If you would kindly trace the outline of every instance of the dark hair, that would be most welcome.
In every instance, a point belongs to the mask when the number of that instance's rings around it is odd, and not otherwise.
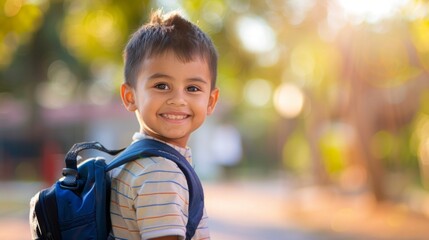
[[[133,34],[125,48],[124,53],[125,68],[124,72],[125,78],[125,82],[134,88],[137,76],[140,70],[140,66],[145,59],[164,53],[167,51],[173,51],[180,60],[184,62],[192,61],[196,57],[200,57],[207,62],[211,75],[211,87],[214,88],[216,84],[217,72],[217,52],[214,45],[208,36],[197,26],[185,19],[177,12],[173,12],[163,15],[161,9],[152,13],[149,22],[141,27]]]

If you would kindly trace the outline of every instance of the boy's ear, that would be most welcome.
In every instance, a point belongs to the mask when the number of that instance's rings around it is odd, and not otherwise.
[[[209,103],[208,101],[207,115],[211,115],[213,113],[218,100],[219,94],[219,90],[220,89],[216,88],[212,90],[210,94]]]
[[[123,83],[121,86],[121,95],[122,101],[125,107],[128,111],[133,112],[137,109],[135,101],[135,92],[133,88],[126,83]]]

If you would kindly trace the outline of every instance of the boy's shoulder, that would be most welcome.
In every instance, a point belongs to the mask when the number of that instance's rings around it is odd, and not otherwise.
[[[130,162],[125,165],[124,164],[124,168],[128,169],[128,171],[132,171],[136,174],[149,174],[155,172],[167,172],[182,173],[178,167],[174,162],[167,159],[166,158],[157,156],[152,156],[154,157],[150,157],[140,158],[136,160]]]
[[[128,163],[119,168],[115,169],[111,176],[112,178],[112,187],[116,189],[124,195],[131,197],[133,199],[140,195],[144,196],[159,192],[171,193],[173,192],[179,194],[183,199],[187,199],[187,193],[189,190],[187,181],[185,176],[175,163],[162,157],[150,157],[146,158],[141,158]]]
[[[135,184],[141,183],[147,181],[174,181],[182,183],[182,182],[186,183],[186,179],[183,173],[175,163],[167,159],[162,157],[155,156],[151,157],[142,158],[132,161],[116,169],[112,173],[112,177],[120,179],[126,182],[132,182]]]

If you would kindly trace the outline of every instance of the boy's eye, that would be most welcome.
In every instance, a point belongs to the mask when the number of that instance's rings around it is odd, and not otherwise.
[[[195,86],[190,86],[186,89],[190,92],[197,92],[201,90],[197,87]]]
[[[155,84],[155,88],[162,90],[168,90],[169,88],[167,84],[161,83],[156,85]]]

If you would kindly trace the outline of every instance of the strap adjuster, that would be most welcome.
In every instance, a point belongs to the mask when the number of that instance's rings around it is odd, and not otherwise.
[[[76,169],[68,168],[63,168],[62,174],[64,177],[61,181],[61,186],[65,188],[72,189],[77,189],[78,187],[77,179],[78,177],[78,172]]]

